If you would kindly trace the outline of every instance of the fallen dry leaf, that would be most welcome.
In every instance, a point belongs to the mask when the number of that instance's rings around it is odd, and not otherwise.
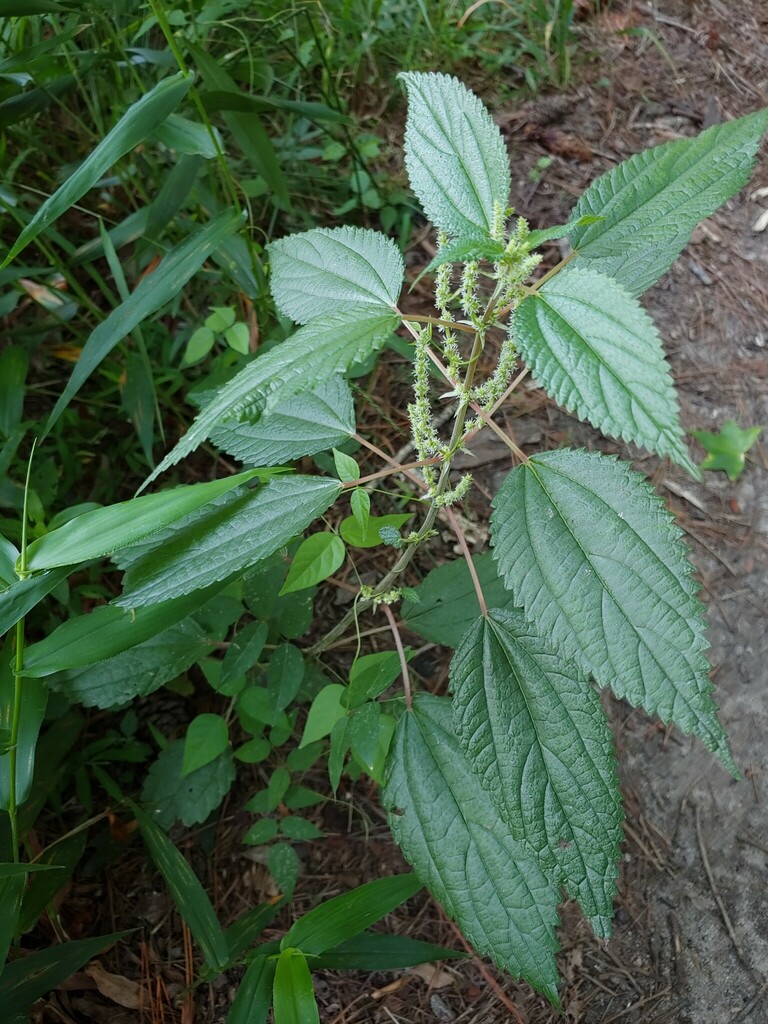
[[[426,963],[412,968],[411,973],[416,975],[421,978],[433,989],[438,989],[447,987],[454,984],[454,975],[434,964]]]
[[[104,997],[121,1006],[130,1009],[138,1009],[149,1004],[147,993],[139,983],[124,977],[106,971],[99,962],[93,961],[85,968],[85,972],[95,983],[98,990]]]

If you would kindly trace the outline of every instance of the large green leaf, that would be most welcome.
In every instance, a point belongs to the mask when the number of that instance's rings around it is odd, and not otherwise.
[[[308,954],[320,954],[355,936],[380,920],[416,893],[422,887],[422,883],[414,874],[401,874],[374,880],[322,903],[299,918],[292,926],[281,942],[281,948],[296,947]]]
[[[460,558],[434,568],[414,590],[414,595],[405,597],[402,604],[403,620],[410,630],[432,642],[453,648],[457,647],[464,634],[480,613],[475,588],[465,560]],[[514,601],[499,575],[490,552],[473,556],[473,563],[488,606],[498,608],[514,608]]]
[[[622,810],[612,738],[598,694],[574,664],[562,660],[521,613],[495,609],[476,620],[463,639],[450,665],[454,724],[465,755],[517,840],[530,844],[545,871],[577,900],[600,938],[609,938],[617,883]]]
[[[620,284],[596,270],[568,267],[523,301],[513,317],[517,345],[537,380],[557,402],[608,435],[637,443],[684,466],[695,478],[700,476],[685,447],[679,419],[677,398],[656,326],[640,305]]]
[[[249,491],[230,502],[214,508],[209,515],[195,521],[186,529],[178,529],[174,538],[149,551],[131,564],[124,578],[124,592],[116,601],[125,608],[149,605],[207,587],[235,573],[242,572],[269,556],[306,528],[315,519],[326,510],[342,489],[338,481],[320,477],[293,476],[273,480],[257,491]]]
[[[221,588],[215,585],[211,588],[145,608],[127,610],[110,604],[98,607],[91,612],[65,621],[44,639],[25,648],[24,665],[25,677],[43,677],[58,672],[76,669],[112,658],[167,630],[198,609]]]
[[[48,419],[43,436],[49,432],[80,387],[112,349],[144,320],[178,295],[181,290],[221,242],[237,230],[242,223],[241,214],[228,210],[172,248],[153,272],[143,277],[132,294],[109,314],[89,336],[69,380]]]
[[[297,331],[291,338],[255,359],[222,388],[200,413],[184,436],[151,474],[144,486],[165,470],[193,451],[221,425],[231,427],[239,421],[255,422],[261,414],[276,408],[288,398],[348,370],[353,364],[368,357],[382,346],[399,322],[395,314],[370,313],[364,316],[347,313],[322,317]]]
[[[11,248],[0,267],[4,267],[27,245],[76,202],[123,156],[154,131],[179,104],[193,83],[191,77],[180,73],[162,81],[128,108],[117,123],[58,190],[43,203]]]
[[[110,554],[152,536],[236,487],[260,475],[260,470],[250,470],[240,474],[201,484],[186,485],[137,498],[88,512],[78,516],[34,541],[27,549],[26,568],[31,572],[69,565]]]
[[[499,967],[525,980],[557,1004],[558,975],[555,962],[558,890],[545,876],[532,855],[515,840],[464,755],[452,728],[450,700],[419,694],[414,697],[413,706],[399,721],[389,756],[383,798],[393,835],[416,872],[480,953],[490,955]]]
[[[509,474],[494,501],[491,531],[496,561],[516,602],[565,655],[619,696],[698,736],[732,771],[736,771],[711,693],[704,619],[681,531],[645,479],[627,464],[596,453],[564,449],[535,456]]]
[[[154,864],[163,876],[175,905],[202,951],[206,962],[210,967],[221,970],[229,961],[229,951],[225,936],[212,905],[202,885],[186,859],[158,824],[136,804],[131,801],[130,806],[137,821],[145,844]]]
[[[50,680],[51,688],[65,694],[72,701],[77,701],[88,707],[108,708],[121,706],[138,696],[146,696],[180,675],[199,659],[212,651],[214,641],[194,618],[188,618],[136,645],[100,662],[61,672]]]
[[[597,215],[603,219],[589,225],[575,228],[569,238],[581,261],[588,261],[594,269],[616,278],[634,295],[638,296],[666,271],[688,241],[696,224],[708,216],[747,183],[762,136],[768,125],[767,108],[740,119],[713,126],[694,138],[675,141],[641,152],[595,180],[584,193],[574,209],[570,219]]]
[[[405,160],[411,187],[420,201],[428,218],[447,234],[464,238],[486,238],[492,234],[495,219],[501,213],[502,224],[510,193],[510,173],[505,143],[498,128],[479,99],[455,78],[443,74],[427,73],[402,73],[398,77],[404,81],[408,95],[408,110],[405,141]]]
[[[342,377],[334,377],[311,390],[287,398],[268,413],[251,422],[246,418],[239,421],[227,421],[212,431],[211,440],[216,446],[242,462],[256,466],[273,466],[330,449],[343,443],[355,432],[354,404],[349,386]]]
[[[321,316],[340,312],[377,313],[386,315],[396,307],[402,284],[404,269],[403,259],[394,242],[379,232],[354,227],[344,226],[336,229],[319,228],[282,238],[267,247],[271,263],[270,287],[275,303],[284,315],[299,323],[305,324]]]

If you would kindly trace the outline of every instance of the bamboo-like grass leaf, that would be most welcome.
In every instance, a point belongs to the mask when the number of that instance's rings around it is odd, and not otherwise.
[[[273,1006],[274,1024],[321,1024],[310,971],[306,956],[299,950],[290,948],[283,950],[277,960],[273,986]]]
[[[62,943],[47,949],[37,951],[7,964],[0,978],[0,1004],[7,1019],[27,1011],[37,999],[63,982],[104,949],[113,944],[129,932],[124,931],[98,937]]]
[[[27,647],[24,656],[24,677],[44,677],[57,672],[77,669],[110,659],[164,632],[197,610],[221,588],[215,585],[208,589],[148,607],[129,611],[111,604],[98,607],[91,612],[65,621],[44,639]]]
[[[220,243],[240,227],[243,216],[228,209],[177,245],[167,253],[157,268],[141,280],[132,294],[109,314],[89,336],[69,380],[48,419],[43,436],[47,435],[81,386],[112,349],[144,320],[174,298]]]
[[[554,955],[558,948],[557,935],[559,892],[524,846],[515,839],[465,757],[453,730],[450,700],[417,693],[412,707],[399,721],[389,755],[382,801],[388,812],[390,828],[406,859],[480,954],[488,954],[500,968],[526,981],[557,1005],[558,976]]]
[[[494,237],[496,227],[503,224],[511,187],[509,166],[505,143],[499,130],[481,101],[457,79],[443,74],[408,72],[398,76],[405,84],[408,95],[408,110],[405,141],[405,160],[411,186],[433,224],[451,236],[467,239]]]
[[[328,950],[312,961],[312,966],[318,969],[333,970],[364,970],[368,971],[401,969],[439,960],[464,958],[467,954],[433,944],[401,936],[377,932],[364,932]]]
[[[711,214],[747,183],[761,139],[768,126],[768,107],[740,119],[713,126],[696,137],[670,142],[637,154],[595,180],[583,194],[572,213],[571,220],[586,216],[597,216],[602,219],[571,231],[570,239],[580,261],[600,272],[616,278],[635,296],[640,295],[667,270],[687,243],[695,226]]]
[[[237,475],[201,484],[186,485],[86,512],[32,542],[27,549],[26,570],[32,572],[74,564],[113,553],[152,536],[236,487],[264,474],[262,470],[250,470]]]
[[[599,696],[576,666],[563,660],[520,612],[495,609],[478,618],[462,640],[451,663],[454,725],[465,755],[517,840],[531,846],[544,870],[579,903],[599,938],[609,938],[616,890],[622,811],[612,738]]]
[[[637,443],[684,466],[696,479],[701,477],[684,444],[677,399],[660,338],[653,322],[634,297],[613,279],[590,268],[582,269],[569,266],[522,302],[515,312],[513,323],[519,349],[537,380],[561,406],[587,420],[605,434]]]
[[[276,961],[269,956],[255,956],[249,963],[238,987],[237,993],[228,1014],[226,1024],[265,1024],[271,1003]]]
[[[267,248],[271,264],[270,288],[277,307],[293,321],[304,324],[324,315],[342,312],[380,313],[385,315],[396,308],[402,284],[404,269],[403,259],[394,242],[379,232],[354,227],[344,226],[335,229],[320,228],[288,236],[270,244]]]
[[[195,420],[184,436],[147,479],[145,487],[160,474],[193,451],[220,427],[232,427],[238,422],[256,422],[262,414],[273,409],[292,396],[346,371],[355,363],[366,358],[379,349],[398,325],[400,319],[393,313],[370,313],[363,315],[358,311],[355,315],[348,313],[321,317],[299,330],[290,338],[256,359],[242,370],[212,398]]]
[[[148,551],[129,566],[124,579],[124,592],[116,601],[123,607],[150,605],[207,587],[235,573],[242,573],[286,544],[326,510],[342,489],[339,482],[328,478],[295,476],[273,480],[255,492],[247,492],[231,501],[215,506],[207,516],[197,518],[186,528],[179,529],[173,538]]]
[[[0,592],[0,635],[4,635],[22,617],[47,596],[73,570],[71,566],[65,566],[21,579],[17,579]]]
[[[107,170],[157,128],[177,107],[192,85],[192,78],[179,73],[162,81],[128,108],[118,122],[59,189],[43,203],[21,233],[6,256],[0,268],[4,267],[24,248],[95,185]]]
[[[711,692],[703,611],[679,527],[645,479],[624,462],[598,453],[566,449],[536,455],[508,475],[492,504],[491,535],[497,564],[515,601],[566,657],[624,699],[699,737],[733,773],[737,773]]]
[[[214,969],[221,970],[228,964],[229,952],[226,939],[210,901],[198,878],[187,861],[162,829],[136,803],[130,802],[131,809],[137,821],[145,844],[154,864],[163,876],[175,905],[203,953],[206,963]]]
[[[380,920],[415,894],[424,884],[413,874],[402,874],[374,880],[322,903],[299,918],[292,926],[281,942],[281,948],[297,947],[307,954],[320,954],[355,936]]]

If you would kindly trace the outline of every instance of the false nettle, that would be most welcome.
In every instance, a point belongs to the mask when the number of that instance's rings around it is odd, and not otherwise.
[[[671,266],[696,226],[745,184],[768,119],[765,110],[638,154],[592,182],[563,226],[535,231],[510,208],[511,177],[504,139],[479,99],[454,78],[439,74],[402,74],[409,102],[404,155],[411,186],[437,231],[438,253],[428,270],[434,277],[434,316],[402,310],[403,259],[393,241],[374,231],[350,227],[314,229],[270,244],[271,288],[278,310],[300,326],[289,339],[257,357],[208,399],[192,426],[149,478],[153,479],[208,440],[252,469],[223,481],[165,492],[81,516],[29,545],[22,581],[40,600],[72,565],[109,553],[125,572],[122,595],[102,613],[107,658],[154,635],[189,616],[210,595],[299,536],[346,491],[353,511],[338,534],[312,534],[295,559],[288,587],[311,586],[339,569],[347,543],[360,547],[388,539],[398,555],[392,573],[361,594],[354,611],[403,598],[402,617],[411,632],[454,648],[448,697],[408,692],[377,716],[369,770],[379,778],[392,832],[409,863],[479,952],[558,1003],[558,907],[565,895],[578,903],[600,939],[610,936],[622,827],[622,809],[613,742],[598,686],[695,736],[738,775],[713,699],[702,608],[681,531],[643,475],[615,456],[569,448],[526,455],[506,436],[515,463],[491,503],[491,554],[475,556],[471,571],[463,560],[433,570],[413,592],[398,590],[401,574],[437,520],[468,492],[472,478],[452,473],[452,460],[482,428],[502,433],[492,416],[523,364],[555,402],[604,433],[669,458],[697,478],[680,423],[677,398],[658,331],[637,298]],[[337,452],[337,478],[289,474],[270,468],[341,445],[355,433],[354,409],[345,374],[375,354],[402,327],[412,340],[413,398],[408,410],[420,472],[422,523],[406,537],[373,515],[354,460]],[[570,255],[536,278],[544,242],[567,237]],[[28,648],[26,668],[31,677],[47,674],[46,657],[62,637]],[[384,691],[377,686],[356,697],[334,695],[337,720]],[[453,429],[439,428],[432,410],[440,394],[454,403]],[[342,732],[335,722],[311,736],[331,734],[335,784],[344,763],[332,745]],[[335,637],[352,625],[352,612],[331,631]],[[496,365],[480,377],[492,350]]]

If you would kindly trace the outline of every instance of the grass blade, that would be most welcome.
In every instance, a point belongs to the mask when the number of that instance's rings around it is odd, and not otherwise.
[[[112,165],[154,131],[180,103],[192,84],[192,78],[180,73],[162,81],[129,108],[112,129],[60,188],[44,202],[17,239],[0,267],[4,267],[48,226],[82,197]]]
[[[202,951],[207,964],[217,970],[223,969],[229,961],[228,943],[209,899],[199,880],[184,857],[162,829],[139,807],[131,801],[130,806],[137,820],[147,849],[154,863],[163,876],[175,905]]]
[[[90,335],[66,387],[59,398],[47,422],[43,437],[48,434],[64,410],[85,381],[112,349],[140,323],[172,299],[184,286],[222,240],[235,231],[241,223],[241,215],[228,209],[204,227],[176,246],[167,254],[154,272],[143,278],[129,298],[114,310]]]

